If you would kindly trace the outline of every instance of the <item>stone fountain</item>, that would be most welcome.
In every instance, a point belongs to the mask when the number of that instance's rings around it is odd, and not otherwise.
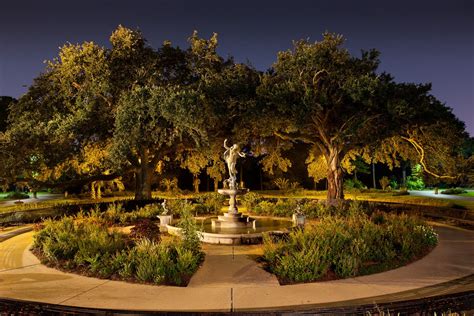
[[[229,207],[227,212],[217,218],[212,220],[212,226],[215,227],[229,228],[246,227],[255,227],[255,219],[251,219],[250,217],[242,215],[238,210],[237,203],[237,196],[246,194],[249,189],[239,188],[237,180],[237,175],[236,162],[239,157],[246,157],[245,153],[241,152],[239,146],[235,144],[229,147],[226,139],[224,142],[224,147],[226,150],[224,153],[224,158],[228,168],[229,174],[229,178],[224,181],[224,188],[218,190],[218,193],[224,195],[229,196]]]
[[[263,239],[263,232],[282,233],[293,224],[291,221],[283,219],[272,219],[259,217],[258,221],[242,214],[238,209],[237,197],[247,193],[249,189],[239,188],[237,180],[237,175],[236,162],[239,157],[246,157],[245,153],[241,152],[239,146],[235,144],[229,147],[225,139],[224,144],[225,151],[224,157],[229,173],[229,178],[224,181],[224,188],[218,190],[218,193],[229,197],[229,207],[227,212],[222,215],[215,218],[204,219],[201,223],[200,236],[201,241],[207,243],[232,245],[261,243]],[[181,236],[181,228],[168,224],[166,226],[169,234]]]

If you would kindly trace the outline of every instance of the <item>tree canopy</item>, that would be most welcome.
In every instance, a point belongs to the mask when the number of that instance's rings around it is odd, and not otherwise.
[[[385,73],[379,74],[377,70],[379,63],[379,54],[376,50],[362,51],[360,58],[353,56],[343,46],[345,40],[342,36],[329,33],[325,33],[321,41],[313,43],[304,40],[295,42],[292,50],[280,52],[271,70],[264,75],[258,92],[264,100],[261,110],[263,120],[272,120],[273,124],[266,124],[264,128],[268,136],[271,132],[282,140],[306,142],[313,145],[313,156],[315,151],[322,155],[327,166],[328,194],[329,201],[343,198],[343,166],[342,162],[346,155],[361,156],[364,150],[373,149],[369,157],[374,157],[377,149],[380,153],[383,144],[389,141],[403,140],[412,145],[418,155],[418,160],[428,173],[442,177],[430,171],[427,160],[434,159],[444,170],[454,165],[446,161],[452,157],[448,142],[454,139],[463,139],[464,125],[452,115],[452,111],[429,94],[430,85],[401,84],[395,83],[392,77]],[[393,160],[398,161],[398,155],[402,156],[406,147],[396,146],[392,155]],[[427,154],[435,145],[444,146],[441,155]],[[314,164],[317,159],[310,156],[309,163],[313,164],[310,170],[314,178],[317,169]],[[449,133],[449,140],[435,136],[441,130]],[[320,179],[321,175],[315,177]]]
[[[460,173],[457,167],[466,160],[464,124],[454,116],[449,108],[430,95],[430,85],[395,82],[389,74],[378,72],[379,54],[376,50],[362,51],[361,56],[353,56],[344,46],[344,37],[326,32],[321,40],[313,43],[306,40],[296,41],[293,48],[279,53],[271,69],[262,74],[248,64],[236,63],[231,57],[223,58],[217,53],[218,41],[216,33],[208,39],[200,38],[195,31],[188,39],[189,47],[183,50],[166,40],[157,50],[150,46],[140,31],[120,26],[110,35],[110,49],[91,42],[64,45],[17,103],[9,107],[8,128],[1,134],[2,176],[11,179],[20,178],[29,181],[32,187],[70,186],[114,179],[127,174],[133,175],[136,199],[150,199],[155,171],[175,162],[192,173],[196,184],[202,171],[213,179],[215,188],[224,177],[225,169],[222,159],[222,144],[225,137],[251,147],[252,154],[260,157],[261,168],[270,175],[279,170],[286,172],[292,167],[292,161],[286,154],[297,143],[309,143],[306,161],[309,175],[316,180],[328,178],[328,201],[343,199],[343,173],[350,173],[361,160],[370,163],[380,162],[392,167],[407,159],[419,163],[432,178],[447,180],[459,179]]]

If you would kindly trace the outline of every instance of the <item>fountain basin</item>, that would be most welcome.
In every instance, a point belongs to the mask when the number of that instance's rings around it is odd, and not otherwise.
[[[275,234],[283,234],[293,225],[292,220],[268,218],[258,218],[251,226],[233,227],[219,227],[213,226],[212,222],[213,218],[209,218],[197,223],[200,231],[200,238],[203,243],[229,245],[252,244],[258,244],[262,242],[263,233],[268,232]],[[180,236],[181,234],[181,228],[167,224],[168,234]]]
[[[245,189],[247,188],[243,189],[218,189],[218,193],[224,195],[232,196],[233,195],[243,195],[249,192],[249,189]]]

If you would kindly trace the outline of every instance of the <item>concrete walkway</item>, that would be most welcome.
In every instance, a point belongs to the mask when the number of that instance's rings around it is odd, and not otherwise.
[[[15,205],[17,201],[21,201],[23,203],[21,204],[35,203],[39,203],[50,200],[56,200],[64,198],[64,194],[50,194],[40,193],[37,198],[32,198],[32,197],[25,199],[18,200],[18,199],[9,200],[3,201],[5,200],[0,200],[0,207],[10,206]]]
[[[245,256],[254,254],[258,251],[257,247],[235,248],[232,256],[232,247],[205,246],[208,257],[200,271],[194,276],[188,287],[154,286],[90,278],[58,271],[41,265],[28,249],[31,244],[32,232],[25,233],[4,241],[0,245],[0,297],[76,306],[130,310],[191,311],[244,311],[264,309],[293,308],[299,309],[314,306],[341,304],[346,301],[362,300],[366,302],[376,302],[378,297],[389,295],[406,299],[422,295],[429,296],[443,291],[443,286],[438,286],[439,290],[433,290],[433,286],[449,281],[452,286],[456,286],[457,279],[474,274],[474,232],[438,225],[437,230],[440,235],[440,243],[431,253],[424,258],[407,266],[383,273],[343,280],[284,286],[279,286],[273,277],[258,269],[257,265]]]
[[[423,190],[419,191],[414,190],[410,190],[409,193],[413,196],[418,196],[431,198],[440,199],[450,200],[465,201],[474,201],[474,197],[461,196],[457,195],[448,194],[444,194],[438,193],[440,194],[435,194],[434,190],[432,191]],[[443,190],[439,190],[440,193]]]
[[[262,247],[257,245],[249,246],[224,246],[204,244],[203,249],[206,254],[205,260],[202,266],[191,279],[187,287],[223,287],[232,288],[255,287],[270,287],[279,286],[279,282],[275,276],[263,270],[252,258],[262,254]]]

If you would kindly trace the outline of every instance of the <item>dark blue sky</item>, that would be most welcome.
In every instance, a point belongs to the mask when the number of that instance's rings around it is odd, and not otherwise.
[[[74,43],[92,40],[102,45],[108,45],[108,36],[118,24],[133,28],[140,28],[152,46],[157,47],[166,39],[185,48],[187,38],[195,28],[205,38],[213,32],[219,33],[220,53],[225,56],[233,55],[237,61],[250,61],[257,69],[265,70],[275,61],[277,51],[291,48],[291,40],[305,38],[318,41],[325,30],[346,35],[348,48],[356,54],[361,49],[375,48],[381,51],[381,69],[394,75],[397,81],[426,83],[432,82],[434,95],[454,109],[454,113],[466,123],[468,132],[474,136],[473,75],[474,17],[473,0],[417,1],[411,0],[383,1],[379,0],[313,1],[288,0],[284,1],[224,1],[181,1],[145,1],[93,0],[69,1],[46,0],[38,1],[13,0],[3,1],[0,7],[0,94],[18,97],[26,91],[26,87],[44,68],[43,61],[55,57],[59,47],[68,41]]]

